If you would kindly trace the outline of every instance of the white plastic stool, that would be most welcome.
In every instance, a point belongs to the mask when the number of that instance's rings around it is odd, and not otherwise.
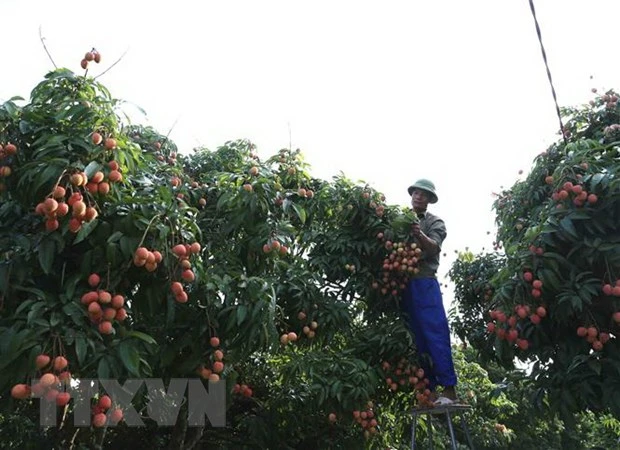
[[[447,422],[451,440],[451,446],[453,450],[457,449],[456,444],[456,440],[452,420],[452,413],[464,412],[471,410],[471,406],[467,405],[448,405],[428,408],[413,409],[412,414],[413,420],[411,432],[411,449],[414,450],[416,447],[416,432],[418,416],[426,414],[427,416],[429,440],[429,448],[433,450],[432,429],[432,415],[446,414]],[[466,436],[469,448],[473,450],[474,449],[468,427],[462,414],[461,416],[461,425]]]

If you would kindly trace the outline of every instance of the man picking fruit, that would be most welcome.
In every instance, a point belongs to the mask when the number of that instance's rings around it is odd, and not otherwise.
[[[439,284],[436,276],[442,244],[447,234],[446,227],[443,220],[427,211],[427,206],[438,201],[434,184],[426,179],[420,179],[408,188],[413,209],[419,218],[419,223],[412,224],[412,234],[422,253],[418,263],[419,273],[413,274],[402,296],[403,308],[408,317],[408,324],[415,337],[416,346],[422,361],[422,365],[430,382],[429,388],[434,397],[436,386],[443,386],[443,393],[433,402],[436,406],[454,404],[457,400],[454,386],[457,382],[451,351],[449,328]]]

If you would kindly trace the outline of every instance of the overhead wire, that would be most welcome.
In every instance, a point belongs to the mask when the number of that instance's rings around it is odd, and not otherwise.
[[[534,4],[534,0],[529,0],[530,9],[534,20],[536,31],[540,45],[542,55],[551,89],[556,111],[560,126],[560,132],[562,135],[565,145],[567,142],[566,130],[564,128],[564,127],[555,89],[545,50],[542,39],[540,26],[537,18]]]

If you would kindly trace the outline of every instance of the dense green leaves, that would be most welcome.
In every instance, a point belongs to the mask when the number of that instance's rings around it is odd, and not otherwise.
[[[401,320],[397,295],[385,294],[372,287],[382,276],[387,241],[405,241],[415,217],[410,211],[386,204],[382,193],[340,175],[329,182],[312,178],[300,150],[282,149],[269,159],[260,159],[253,144],[246,140],[230,141],[213,151],[202,147],[182,156],[174,143],[151,128],[124,122],[122,104],[95,80],[61,69],[48,74],[21,106],[16,98],[0,106],[0,146],[16,145],[15,152],[1,154],[0,164],[11,172],[0,180],[0,288],[4,308],[0,309],[0,358],[4,369],[0,378],[1,392],[49,371],[61,376],[61,369],[34,366],[38,354],[67,358],[72,378],[115,378],[121,383],[129,378],[158,377],[167,380],[180,377],[225,378],[229,394],[230,440],[245,430],[273,429],[272,434],[259,433],[251,437],[258,447],[271,448],[284,441],[358,447],[365,442],[383,445],[376,436],[382,420],[363,428],[349,420],[353,411],[366,407],[369,401],[384,402],[384,417],[400,417],[410,406],[390,400],[395,394],[385,387],[381,363],[416,364],[415,346]],[[302,404],[312,419],[294,424],[281,413],[292,410]],[[255,391],[250,397],[235,391],[238,380]],[[70,439],[70,426],[50,440]],[[414,394],[412,385],[401,386],[402,398]],[[343,419],[335,425],[327,421],[330,412]],[[135,397],[136,406],[144,405],[144,394]],[[285,392],[286,406],[273,392]],[[263,378],[255,372],[264,369],[272,378]],[[185,433],[181,421],[173,433]],[[163,440],[170,431],[159,431]]]

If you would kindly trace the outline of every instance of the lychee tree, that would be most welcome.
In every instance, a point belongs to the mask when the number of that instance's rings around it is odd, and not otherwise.
[[[462,283],[458,300],[476,304],[476,313],[470,317],[461,316],[461,323],[467,324],[471,343],[488,356],[492,355],[509,366],[515,357],[531,365],[531,375],[539,389],[536,399],[570,421],[573,413],[587,409],[594,411],[610,410],[616,417],[620,417],[620,345],[618,339],[620,328],[620,157],[619,149],[620,113],[617,106],[618,96],[611,90],[581,107],[562,109],[565,122],[564,138],[536,157],[529,175],[498,195],[494,205],[497,215],[497,246],[503,246],[506,255],[481,257],[469,264],[461,260],[452,268],[452,275]],[[490,287],[483,298],[470,290],[477,285]],[[488,334],[487,340],[479,338],[484,326]],[[499,269],[496,273],[486,270],[494,265]]]
[[[182,155],[172,141],[151,128],[126,122],[120,102],[96,79],[61,68],[50,73],[32,92],[29,101],[14,98],[0,106],[0,392],[4,413],[16,412],[22,422],[5,422],[4,430],[24,429],[60,446],[93,446],[116,443],[191,448],[198,444],[223,442],[272,447],[286,441],[288,445],[387,445],[406,428],[411,401],[428,402],[427,378],[417,364],[414,345],[401,317],[398,303],[403,286],[416,268],[420,252],[408,235],[415,214],[400,207],[388,205],[384,196],[368,185],[352,182],[343,175],[328,181],[312,178],[299,150],[284,149],[263,162],[252,142],[229,141],[215,151],[200,148]],[[124,427],[122,406],[101,390],[92,401],[91,428],[72,425],[73,401],[64,388],[79,379],[161,378],[164,382],[183,377],[201,377],[204,383],[227,383],[227,428],[190,428],[182,413],[172,429],[157,428],[152,420],[140,429]],[[59,427],[37,430],[38,395],[57,402]],[[146,416],[148,399],[141,393],[132,399],[135,409]],[[89,51],[81,66],[99,62],[99,53]]]

